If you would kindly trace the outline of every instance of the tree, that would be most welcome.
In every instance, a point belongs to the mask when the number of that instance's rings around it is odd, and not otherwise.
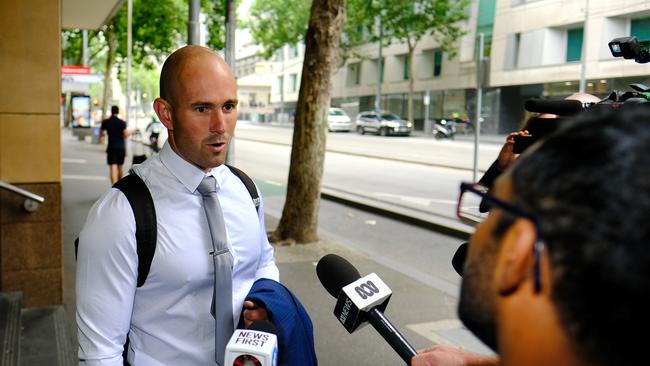
[[[132,29],[133,44],[132,53],[134,64],[150,69],[154,68],[175,48],[183,41],[186,33],[187,12],[187,3],[182,0],[133,0]],[[109,22],[98,30],[89,32],[89,45],[91,45],[91,61],[97,56],[105,57],[105,63],[101,69],[104,74],[104,89],[102,99],[102,119],[106,116],[110,97],[111,73],[114,66],[121,66],[127,58],[127,1]],[[81,30],[63,30],[63,36],[64,42],[63,59],[76,61],[81,58]]]
[[[224,0],[202,0],[201,3],[202,10],[206,17],[206,21],[205,23],[208,33],[206,45],[214,50],[221,50],[225,48],[225,40],[226,32],[225,28],[226,24],[226,5]]]
[[[331,76],[336,67],[338,46],[345,20],[346,8],[345,0],[314,0],[311,7],[308,30],[305,39],[305,50],[299,95],[295,116],[290,168],[288,178],[288,189],[281,219],[277,228],[271,236],[271,241],[286,241],[304,243],[315,242],[317,238],[317,227],[321,185],[324,166],[325,149],[327,134],[327,119],[331,96]]]
[[[149,68],[153,68],[168,56],[172,50],[185,43],[187,32],[188,6],[186,1],[180,0],[133,0],[132,29],[132,54],[133,62]],[[116,52],[119,62],[123,62],[127,56],[127,1],[124,4],[112,20],[113,28],[117,44]]]
[[[312,4],[312,0],[297,0],[293,1],[281,0],[256,0],[250,10],[250,20],[244,24],[250,30],[254,40],[263,48],[260,55],[267,59],[271,58],[274,52],[288,44],[294,46],[305,39],[309,18],[309,10]],[[353,49],[368,40],[363,27],[365,23],[361,21],[364,17],[367,0],[348,0],[346,6],[346,21],[337,50],[339,58],[338,67],[342,66],[347,58],[356,54]]]
[[[186,1],[178,0],[133,0],[132,9],[132,61],[134,70],[142,68],[151,70],[163,61],[173,49],[184,43],[187,33],[188,6]],[[117,63],[120,78],[124,78],[126,74],[121,71],[127,57],[127,4],[126,1],[107,27],[108,58],[107,58],[104,91],[105,96],[102,110],[104,115],[107,107],[108,89],[110,85],[110,71],[113,66],[112,62]]]
[[[355,20],[362,16],[364,0],[353,0],[325,3],[321,0],[314,2],[310,0],[256,0],[250,10],[250,19],[246,24],[257,44],[262,46],[261,55],[268,59],[278,50],[288,44],[294,46],[303,41],[307,47],[303,64],[303,71],[294,125],[294,131],[287,197],[279,225],[269,238],[273,242],[283,241],[306,243],[317,241],[317,225],[320,190],[324,164],[327,124],[327,114],[330,103],[331,75],[354,52],[354,46],[363,42],[363,23],[358,23],[348,26],[345,22],[346,15]],[[336,29],[307,30],[313,27],[328,27],[336,27]],[[322,40],[318,37],[326,31],[330,33],[329,38]],[[309,40],[310,32],[315,32],[316,36]],[[327,6],[327,12],[323,13],[322,6]],[[332,19],[334,12],[338,12],[336,19]],[[325,14],[322,19],[317,14]]]
[[[449,60],[455,56],[455,46],[457,39],[464,34],[461,22],[467,19],[468,15],[466,10],[471,0],[367,0],[369,3],[365,27],[372,31],[375,27],[374,17],[381,16],[382,32],[382,37],[376,31],[371,38],[374,42],[381,41],[385,46],[395,42],[405,43],[409,49],[405,60],[408,71],[409,92],[408,97],[408,120],[413,123],[413,91],[414,87],[413,54],[418,42],[426,35],[432,35],[435,40],[440,43]]]
[[[62,65],[82,65],[83,61],[83,39],[82,30],[76,29],[62,30],[62,40],[63,44],[62,51]],[[89,30],[88,35],[89,65],[93,64],[97,59],[105,50],[106,46],[101,31],[95,30]]]
[[[301,41],[303,41],[307,33],[309,17],[309,10],[311,6],[311,0],[256,0],[250,10],[250,20],[244,24],[249,28],[252,36],[256,43],[262,46],[263,50],[259,53],[266,59],[271,58],[274,52],[288,44],[294,46]]]

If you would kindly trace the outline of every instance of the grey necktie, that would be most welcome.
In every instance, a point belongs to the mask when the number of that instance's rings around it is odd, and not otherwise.
[[[224,365],[225,349],[227,344],[234,331],[234,325],[232,307],[232,275],[233,257],[227,245],[227,236],[223,214],[217,195],[216,179],[212,176],[205,176],[197,189],[201,193],[212,239],[213,249],[211,253],[214,265],[214,286],[211,313],[215,319],[215,361],[220,365]]]

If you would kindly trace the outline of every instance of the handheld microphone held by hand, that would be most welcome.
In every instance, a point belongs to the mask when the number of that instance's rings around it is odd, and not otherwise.
[[[226,347],[225,366],[277,366],[278,347],[275,326],[267,320],[259,320],[254,322],[246,329],[236,329]]]
[[[319,260],[316,270],[320,282],[331,295],[337,299],[334,315],[350,333],[369,322],[375,329],[389,344],[408,365],[412,358],[416,355],[416,351],[386,317],[383,313],[392,294],[390,289],[375,273],[362,277],[354,266],[342,257],[332,254],[328,254]]]

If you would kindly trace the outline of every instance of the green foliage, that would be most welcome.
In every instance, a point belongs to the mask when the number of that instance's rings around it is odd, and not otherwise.
[[[206,15],[206,26],[208,31],[207,46],[212,49],[217,51],[225,49],[226,25],[226,5],[224,0],[201,0],[201,5],[203,13]]]
[[[440,43],[442,48],[451,59],[456,53],[455,44],[456,40],[464,34],[460,22],[468,18],[467,9],[471,0],[372,0],[367,12],[370,16],[366,17],[368,21],[365,26],[373,34],[371,38],[374,42],[379,40],[379,32],[372,32],[375,27],[372,17],[380,15],[382,20],[383,35],[382,40],[386,46],[394,41],[405,42],[412,48],[425,35],[432,35],[436,41]]]
[[[187,31],[188,6],[186,0],[133,0],[132,29],[133,85],[152,97],[158,94],[157,74],[153,69],[158,65],[176,48],[185,43]],[[125,1],[120,9],[108,23],[98,30],[89,32],[90,65],[94,73],[104,73],[106,77],[115,64],[118,68],[118,77],[123,83],[126,75],[122,72],[127,55],[127,2]],[[80,64],[82,51],[82,34],[80,30],[64,30],[62,33],[63,45],[62,57],[65,64]],[[107,101],[103,98],[110,99],[110,90],[107,85],[103,85],[104,90],[102,98],[98,96],[98,88],[95,84],[91,89],[91,94],[100,98],[105,111]],[[109,40],[115,35],[114,49],[109,44]],[[111,57],[115,53],[115,58]]]
[[[379,38],[377,18],[382,15],[383,42],[386,46],[395,41],[415,44],[424,36],[430,34],[438,41],[450,58],[455,54],[455,41],[464,34],[460,22],[468,18],[467,9],[471,0],[347,0],[347,19],[339,48],[342,63],[349,57],[356,56],[354,52],[355,48],[367,42],[377,42]],[[294,45],[304,39],[307,29],[311,0],[256,0],[250,11],[250,20],[246,25],[251,31],[253,38],[263,49],[262,56],[269,59],[274,52],[287,44]]]
[[[277,50],[288,44],[294,46],[305,39],[307,30],[312,0],[256,0],[250,11],[250,19],[246,26],[250,29],[254,40],[263,47],[262,56],[268,59]],[[367,32],[365,32],[365,13],[367,9],[369,0],[347,0],[347,21],[341,39],[339,50],[342,62],[352,54],[354,48],[368,41]]]
[[[63,47],[62,48],[62,65],[82,65],[83,61],[83,41],[82,30],[76,29],[64,29],[61,34]],[[89,62],[90,66],[94,68],[101,62],[98,62],[98,58],[106,49],[106,45],[104,41],[102,31],[88,31],[88,40]]]
[[[276,50],[280,49],[287,44],[295,46],[298,43],[303,40],[306,35],[311,5],[311,0],[256,0],[250,10],[250,20],[245,24],[251,31],[252,36],[256,43],[262,46],[263,50],[261,55],[267,59],[271,58]]]
[[[132,50],[133,64],[139,64],[147,68],[153,68],[167,56],[174,49],[184,42],[187,36],[187,22],[188,6],[186,1],[178,0],[133,0],[132,9],[132,41],[133,45]],[[113,26],[117,39],[118,46],[117,51],[118,58],[124,60],[127,56],[127,1],[124,4],[115,16],[109,26]]]
[[[367,31],[368,24],[373,21],[366,12],[371,5],[371,0],[348,0],[346,4],[347,6],[346,13],[347,17],[345,25],[343,30],[339,47],[339,67],[346,63],[346,59],[353,57],[359,58],[363,57],[355,51],[357,47],[371,41],[371,34]]]

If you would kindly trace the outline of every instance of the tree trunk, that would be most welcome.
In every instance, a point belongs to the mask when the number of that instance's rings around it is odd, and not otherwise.
[[[107,112],[110,95],[111,85],[111,75],[116,51],[117,47],[117,40],[114,33],[114,28],[112,23],[107,26],[105,34],[108,49],[106,61],[106,65],[104,77],[104,86],[102,100],[102,121],[107,117]]]
[[[306,46],[299,95],[295,117],[291,158],[286,199],[279,225],[270,237],[272,242],[309,243],[318,241],[317,228],[321,183],[323,174],[327,133],[327,119],[331,98],[331,76],[336,66],[337,50],[346,15],[346,0],[314,0],[312,4],[308,29],[305,41]]]
[[[408,122],[414,123],[413,98],[414,88],[413,61],[413,57],[415,45],[414,43],[413,46],[409,40],[408,45],[408,70],[409,76],[408,83],[409,87],[408,98]]]

